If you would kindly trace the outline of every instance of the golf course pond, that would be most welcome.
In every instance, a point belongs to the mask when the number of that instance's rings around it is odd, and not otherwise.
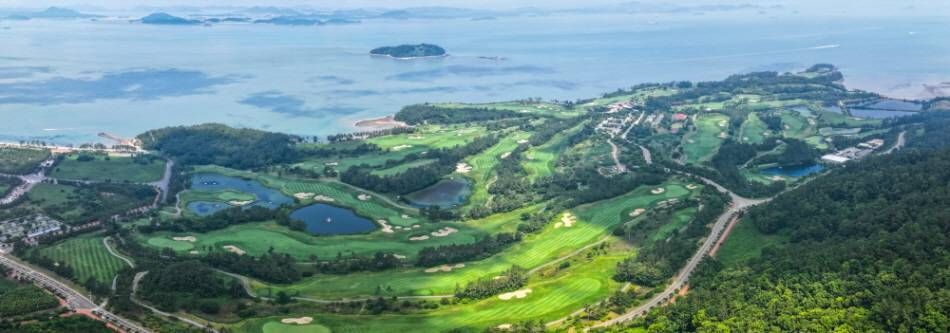
[[[354,211],[349,209],[326,204],[318,203],[301,208],[294,211],[289,215],[291,219],[306,223],[306,231],[312,234],[319,235],[333,235],[365,233],[376,229],[376,223],[366,218],[357,215]]]
[[[254,196],[254,201],[243,205],[245,207],[250,207],[255,206],[273,209],[285,204],[291,204],[295,201],[290,197],[283,194],[279,191],[265,186],[257,181],[222,175],[209,173],[200,173],[192,176],[190,190],[211,191],[234,191],[247,193]],[[233,206],[232,204],[226,202],[210,201],[195,201],[188,203],[186,207],[192,212],[200,216],[207,216]]]
[[[420,208],[437,206],[440,207],[453,207],[464,203],[471,192],[471,184],[466,178],[455,178],[451,179],[445,179],[440,181],[433,185],[418,191],[408,194],[403,198],[411,205]]]
[[[773,176],[796,177],[802,177],[807,176],[811,174],[817,173],[823,170],[823,165],[815,163],[817,164],[792,167],[780,167],[778,166],[762,169],[762,173],[766,175]]]

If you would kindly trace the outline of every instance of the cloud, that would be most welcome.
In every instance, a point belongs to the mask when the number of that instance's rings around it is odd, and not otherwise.
[[[239,103],[269,110],[273,112],[295,117],[311,117],[329,114],[334,115],[341,115],[357,113],[364,110],[360,108],[338,105],[315,108],[307,106],[305,101],[296,96],[288,95],[278,91],[265,91],[250,95],[239,102]]]
[[[87,103],[102,99],[152,100],[167,97],[213,93],[212,87],[235,82],[238,76],[214,77],[199,71],[172,69],[138,69],[119,72],[109,72],[94,78],[75,78],[57,77],[46,80],[0,84],[0,104],[34,104],[41,105]]]
[[[0,79],[15,79],[22,78],[31,77],[35,74],[46,73],[50,73],[51,71],[50,67],[32,66],[23,66],[19,67],[0,67]]]
[[[482,66],[453,65],[430,70],[404,72],[387,77],[387,79],[405,81],[426,81],[449,76],[476,77],[497,76],[519,74],[552,74],[556,72],[551,68],[527,65],[519,66],[491,67]]]

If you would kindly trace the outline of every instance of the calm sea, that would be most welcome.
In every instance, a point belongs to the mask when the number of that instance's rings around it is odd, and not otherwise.
[[[590,97],[641,82],[720,79],[734,73],[761,70],[793,71],[818,62],[835,63],[846,73],[848,86],[906,98],[924,97],[923,85],[950,81],[950,24],[929,20],[793,19],[759,19],[748,21],[697,18],[658,21],[627,15],[562,16],[502,18],[495,20],[449,20],[369,21],[353,25],[305,27],[236,24],[207,27],[152,26],[122,22],[50,21],[0,22],[0,140],[40,139],[61,144],[100,141],[96,134],[104,131],[128,137],[156,127],[213,122],[307,135],[322,135],[352,130],[355,120],[394,113],[410,103],[448,101],[482,102],[534,97],[549,99],[573,99]],[[406,61],[368,56],[368,50],[377,46],[421,42],[444,45],[451,57]]]

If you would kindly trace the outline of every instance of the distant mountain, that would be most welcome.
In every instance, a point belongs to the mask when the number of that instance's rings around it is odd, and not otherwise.
[[[264,15],[271,16],[301,16],[305,14],[293,9],[279,7],[269,6],[255,6],[240,11],[240,13],[251,15],[260,16]]]
[[[17,14],[12,14],[1,19],[5,20],[20,21],[30,20],[31,18],[28,16]]]
[[[140,22],[144,24],[167,25],[192,25],[201,24],[203,21],[187,19],[180,17],[174,16],[167,13],[161,12],[157,13],[153,13],[140,19]]]
[[[70,9],[58,7],[50,7],[42,11],[28,14],[27,15],[32,18],[55,18],[59,19],[78,18],[90,18],[103,17],[99,15],[87,14],[83,13]]]
[[[263,19],[255,20],[254,23],[259,23],[280,25],[301,26],[323,25],[330,24],[338,25],[341,24],[351,24],[360,23],[359,20],[344,18],[325,18],[318,16],[309,15],[307,16],[281,16],[268,19]]]
[[[371,54],[389,56],[395,58],[405,59],[414,58],[429,57],[442,56],[446,55],[446,50],[440,46],[429,44],[405,45],[393,46],[387,46],[376,48],[370,51]]]
[[[397,19],[441,19],[464,18],[495,16],[503,13],[487,10],[479,10],[462,8],[446,7],[416,7],[387,11],[379,14],[378,18]]]

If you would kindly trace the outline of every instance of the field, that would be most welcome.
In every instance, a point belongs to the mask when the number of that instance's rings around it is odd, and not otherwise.
[[[567,140],[570,136],[583,128],[584,124],[579,125],[564,132],[558,133],[547,142],[539,146],[530,148],[525,154],[522,163],[528,175],[529,180],[533,181],[543,177],[547,177],[553,174],[555,169],[555,163],[561,152],[567,148]]]
[[[768,129],[765,123],[758,117],[756,113],[749,113],[748,118],[744,121],[740,130],[740,136],[743,143],[759,144],[765,141]]]
[[[501,102],[477,104],[459,103],[439,103],[434,105],[447,108],[458,108],[471,107],[513,111],[521,113],[538,115],[547,117],[568,118],[577,116],[582,114],[582,109],[578,108],[572,109],[568,109],[556,104],[545,102],[528,102],[513,101],[509,102]]]
[[[140,241],[150,246],[158,248],[165,247],[181,252],[194,250],[204,253],[210,248],[219,250],[225,245],[234,245],[252,255],[264,254],[272,247],[278,252],[290,254],[300,260],[309,261],[312,254],[320,258],[330,258],[340,254],[356,253],[367,256],[378,251],[392,252],[413,258],[422,247],[456,243],[470,243],[488,234],[512,230],[522,212],[540,209],[537,205],[509,213],[496,215],[464,223],[450,222],[436,224],[420,223],[420,228],[392,233],[377,232],[367,235],[334,236],[330,237],[325,236],[317,237],[303,232],[295,231],[272,222],[246,223],[206,233],[178,233],[160,232],[141,236]],[[459,231],[445,237],[433,237],[424,241],[409,241],[409,237],[428,233],[447,226],[455,227]],[[172,237],[185,237],[194,235],[196,242],[176,241]]]
[[[663,240],[672,235],[674,231],[678,230],[688,224],[693,218],[697,212],[697,210],[694,206],[689,208],[681,209],[675,212],[671,221],[670,222],[659,227],[649,238],[653,242]]]
[[[93,215],[100,215],[106,212],[119,213],[151,203],[152,196],[146,200],[141,200],[125,195],[113,193],[95,193],[94,199],[90,197],[91,193],[87,189],[61,184],[39,183],[27,195],[29,199],[24,203],[42,210],[47,214],[68,222],[79,217]]]
[[[862,119],[848,116],[833,112],[821,111],[823,112],[817,112],[819,125],[825,127],[859,127],[863,125],[876,125],[881,123],[881,120],[877,119]]]
[[[93,278],[100,283],[109,284],[120,269],[128,265],[110,254],[103,243],[103,236],[85,235],[67,239],[49,246],[45,246],[38,249],[39,253],[56,261],[67,264],[73,268],[75,280],[84,283],[88,278]]]
[[[465,162],[469,164],[473,169],[464,176],[473,181],[472,192],[469,198],[467,206],[472,206],[483,205],[490,200],[488,190],[495,166],[499,163],[501,156],[514,150],[519,145],[518,141],[527,139],[530,134],[520,131],[508,135],[501,139],[499,143],[475,155],[466,158]]]
[[[7,147],[0,147],[0,173],[13,174],[25,174],[29,173],[43,161],[47,159],[51,153],[47,150]]]
[[[165,166],[164,160],[139,158],[140,163],[129,157],[100,155],[86,155],[96,157],[90,161],[81,161],[77,159],[80,155],[73,154],[66,157],[51,173],[51,177],[63,179],[91,181],[102,181],[144,183],[157,181],[162,178]]]
[[[42,289],[30,284],[21,284],[7,279],[0,275],[0,318],[7,318],[55,308],[59,305],[56,298]]]
[[[260,294],[282,290],[313,298],[331,298],[374,295],[377,286],[393,290],[385,295],[428,295],[451,294],[457,283],[465,283],[482,277],[493,276],[515,265],[527,268],[534,268],[571,253],[608,235],[613,227],[630,219],[626,214],[637,208],[648,208],[659,201],[671,198],[681,198],[691,193],[679,183],[665,184],[666,191],[658,196],[650,193],[651,188],[640,188],[626,195],[572,209],[579,221],[571,227],[558,227],[553,221],[539,233],[529,235],[501,253],[481,261],[466,263],[466,267],[438,273],[425,273],[423,267],[380,273],[357,273],[344,276],[319,275],[289,286],[277,286],[260,283],[253,284]],[[496,218],[492,217],[467,223],[483,228],[485,222]],[[518,218],[519,212],[508,213],[511,222]],[[562,215],[558,215],[555,221],[560,221]]]
[[[718,251],[717,255],[717,259],[727,265],[730,265],[751,259],[760,256],[763,249],[769,246],[779,246],[787,241],[787,237],[780,235],[766,235],[759,232],[752,224],[745,220],[741,220],[733,229],[727,240]]]
[[[465,144],[473,140],[478,137],[486,135],[487,131],[484,127],[478,126],[438,126],[431,125],[423,127],[415,133],[411,133],[383,136],[368,139],[367,142],[374,144],[385,150],[391,150],[395,147],[407,146],[418,147],[429,149],[446,148]],[[406,147],[398,150],[410,149]]]
[[[400,164],[389,168],[372,170],[371,173],[375,175],[384,176],[392,175],[400,173],[412,168],[427,165],[437,161],[436,159],[422,159]]]
[[[620,284],[610,278],[617,263],[628,255],[614,251],[609,254],[597,256],[590,260],[581,258],[569,267],[549,277],[532,279],[524,288],[533,290],[523,299],[501,300],[496,297],[450,307],[446,307],[420,314],[396,315],[355,316],[300,314],[313,316],[321,326],[328,327],[335,332],[394,332],[398,331],[417,332],[424,326],[426,331],[439,332],[455,329],[482,329],[502,324],[531,320],[554,320],[569,314],[601,299],[611,292],[620,288]],[[282,318],[295,316],[256,319],[243,323],[235,328],[235,332],[250,333],[270,333],[261,328]],[[317,326],[317,333],[323,327]]]
[[[711,159],[725,138],[720,135],[724,133],[729,125],[729,120],[727,116],[720,114],[704,114],[696,118],[695,124],[696,130],[684,136],[683,141],[683,150],[687,157],[687,162],[697,164]]]

